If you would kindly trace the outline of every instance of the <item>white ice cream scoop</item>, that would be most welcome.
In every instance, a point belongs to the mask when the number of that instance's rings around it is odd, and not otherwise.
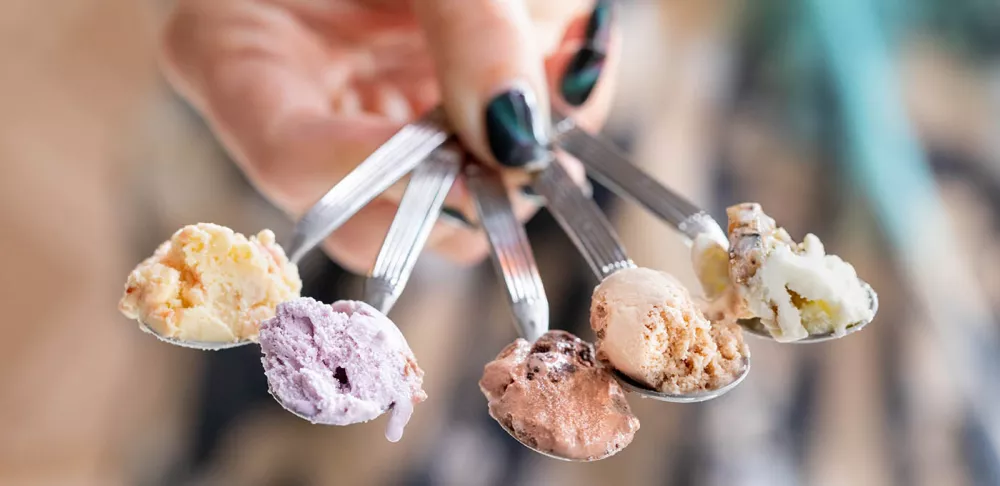
[[[705,211],[657,181],[631,162],[613,145],[577,127],[570,117],[557,116],[554,139],[559,147],[577,159],[585,166],[587,173],[621,197],[635,202],[675,228],[690,242],[709,235],[712,239],[721,238],[723,251],[727,251],[726,236],[716,221]],[[814,343],[837,339],[860,330],[872,322],[878,308],[877,295],[869,285],[859,279],[859,284],[868,295],[869,308],[868,317],[847,327],[845,331],[811,335],[789,342]],[[737,321],[748,333],[763,338],[776,340],[757,317]],[[602,272],[602,268],[594,268],[595,272]]]

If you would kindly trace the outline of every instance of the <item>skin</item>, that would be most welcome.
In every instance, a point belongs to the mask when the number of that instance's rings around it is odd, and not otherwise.
[[[444,104],[450,122],[473,157],[495,166],[488,147],[483,120],[484,107],[494,95],[516,85],[532,87],[547,118],[549,102],[571,114],[587,129],[597,129],[604,123],[613,91],[617,38],[614,34],[607,69],[587,103],[573,111],[558,98],[558,83],[570,58],[580,47],[593,3],[588,0],[334,0],[320,2],[301,0],[179,0],[166,26],[162,41],[162,65],[169,81],[204,117],[245,174],[264,195],[294,218],[299,216],[401,126],[439,104]],[[359,273],[371,268],[405,186],[400,182],[327,239],[323,248],[338,262]],[[478,263],[488,252],[486,239],[476,231],[439,222],[428,242],[428,248],[460,263]],[[516,190],[527,178],[523,172],[507,168],[503,172],[519,219],[527,220],[537,209]],[[460,181],[445,202],[474,220],[474,208],[466,187]],[[578,182],[585,177],[579,163],[563,155],[560,160]]]

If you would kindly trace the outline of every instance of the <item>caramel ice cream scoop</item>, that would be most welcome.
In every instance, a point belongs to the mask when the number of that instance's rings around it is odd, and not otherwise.
[[[731,383],[743,373],[747,348],[743,342],[740,328],[732,323],[711,323],[700,311],[683,285],[668,273],[646,268],[632,268],[619,271],[606,278],[594,291],[591,308],[591,326],[597,335],[597,355],[599,359],[635,381],[661,392],[677,394],[686,394],[721,388]]]
[[[127,317],[138,320],[146,328],[160,337],[178,343],[236,343],[257,341],[259,323],[274,316],[276,306],[281,302],[299,297],[301,283],[296,265],[290,263],[270,230],[264,230],[249,238],[226,227],[208,223],[183,227],[159,247],[153,255],[138,265],[129,275],[119,309]]]

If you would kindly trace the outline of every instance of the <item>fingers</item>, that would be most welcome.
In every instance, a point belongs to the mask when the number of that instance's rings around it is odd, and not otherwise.
[[[348,117],[338,115],[333,111],[329,83],[337,76],[330,61],[331,52],[318,44],[308,28],[289,12],[257,2],[222,0],[207,2],[181,0],[164,29],[162,53],[164,71],[173,86],[200,111],[228,151],[258,189],[273,202],[294,216],[301,214],[330,187],[397,130],[400,123],[388,118],[355,113]]]
[[[319,41],[309,24],[277,2],[213,1],[180,0],[164,36],[164,67],[169,80],[203,115],[250,180],[272,201],[294,216],[302,214],[310,205],[396,131],[422,105],[436,104],[438,93],[431,75],[408,83],[396,83],[396,92],[376,82],[369,87],[380,92],[374,111],[386,114],[383,118],[365,114],[373,110],[348,96],[354,92],[337,88],[349,63],[336,61],[345,53]],[[520,169],[544,159],[550,122],[548,93],[554,93],[556,105],[574,110],[574,117],[584,126],[599,126],[606,115],[614,80],[608,76],[616,43],[613,30],[609,47],[601,51],[605,16],[590,14],[590,0],[521,0],[417,0],[412,3],[431,50],[449,118],[470,151],[480,160]],[[393,216],[403,184],[397,185],[328,239],[327,252],[355,271],[365,271],[371,265]],[[427,246],[462,264],[476,262],[486,255],[486,240],[479,231],[439,224]],[[523,222],[538,210],[536,206],[520,195],[520,186],[527,182],[523,170],[508,170],[504,175],[517,215]],[[460,186],[447,203],[468,215],[475,215],[471,200]],[[567,81],[596,71],[603,59],[605,72],[592,87]],[[583,171],[577,162],[565,157],[561,161],[578,182],[583,180]],[[357,23],[338,9],[337,30]],[[555,49],[555,54],[546,63],[542,57]],[[400,93],[411,102],[410,108],[400,101]]]
[[[479,159],[509,167],[525,167],[543,158],[550,123],[549,102],[544,74],[543,58],[534,41],[533,28],[524,0],[422,0],[413,2],[413,7],[425,32],[441,86],[444,106],[455,129],[466,145]]]

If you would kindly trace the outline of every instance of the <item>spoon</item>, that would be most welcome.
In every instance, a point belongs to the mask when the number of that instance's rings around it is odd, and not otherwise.
[[[474,198],[480,220],[490,242],[491,253],[495,267],[504,282],[508,300],[511,305],[518,334],[523,338],[532,342],[549,330],[548,303],[529,241],[521,224],[517,220],[514,214],[504,186],[498,174],[488,169],[475,165],[467,165],[466,170],[467,182]],[[512,437],[530,450],[547,457],[569,462],[591,462],[611,456],[615,451],[588,459],[561,456],[549,451],[540,449],[518,436],[514,430],[498,420],[501,427]]]
[[[520,336],[530,342],[534,342],[549,330],[549,308],[547,299],[529,241],[522,224],[516,219],[505,188],[498,173],[476,164],[468,164],[465,169],[466,181],[473,196],[480,221],[490,243],[491,259],[497,272],[503,280],[507,298],[513,314],[515,326]]]
[[[635,268],[635,264],[628,257],[608,219],[593,200],[585,196],[559,163],[551,163],[534,178],[534,189],[546,199],[548,209],[584,257],[599,281],[622,269]],[[692,403],[710,400],[721,396],[734,388],[747,376],[750,368],[750,357],[745,357],[741,373],[730,383],[720,388],[692,393],[677,393],[663,392],[638,383],[613,369],[613,374],[625,388],[646,398],[675,403]]]
[[[614,454],[611,453],[592,458],[574,458],[559,456],[547,451],[541,450],[532,446],[518,437],[515,432],[499,421],[498,422],[503,430],[524,446],[534,452],[550,458],[568,462],[577,462],[579,463],[592,462],[604,459]]]
[[[404,192],[397,211],[377,258],[364,287],[364,301],[387,315],[405,287],[420,254],[441,212],[444,201],[461,168],[463,154],[459,149],[456,142],[452,141],[433,152],[426,161],[416,167]]]
[[[456,179],[462,165],[462,155],[455,141],[450,141],[435,150],[413,170],[410,178],[376,260],[364,285],[364,301],[384,315],[388,315],[407,283],[422,250],[439,216],[446,197]],[[272,395],[289,412],[307,421],[326,424],[296,411],[294,407],[286,405],[276,393]],[[406,400],[393,402],[386,411],[406,406],[407,411],[401,411],[402,415],[410,415],[413,406]],[[391,415],[386,433],[388,438],[396,418]]]
[[[441,109],[435,109],[419,120],[405,126],[359,165],[317,202],[295,226],[293,238],[285,248],[291,262],[298,263],[305,254],[377,196],[412,170],[433,151],[447,141],[450,135]],[[178,346],[202,350],[219,350],[237,347],[256,342],[248,339],[232,342],[211,342],[186,340],[161,335],[140,320],[140,327],[165,342]]]
[[[726,234],[719,225],[708,213],[677,193],[661,184],[640,168],[632,163],[613,145],[579,128],[571,118],[557,115],[555,130],[556,143],[565,151],[576,158],[585,166],[587,173],[621,197],[632,200],[675,228],[685,237],[689,245],[700,235],[711,235],[715,240],[727,241]],[[872,321],[878,309],[877,295],[867,283],[859,280],[870,296],[870,307],[872,311],[872,319],[852,325],[842,334],[833,333],[810,336],[794,343],[815,343],[839,339],[862,329]],[[774,340],[758,318],[737,320],[738,324],[750,334],[762,338]]]
[[[203,341],[184,340],[177,338],[165,336],[157,332],[151,327],[144,322],[139,321],[142,330],[151,334],[161,341],[177,346],[206,351],[213,351],[229,349],[257,342],[256,341],[247,339],[236,341],[219,342]]]
[[[415,168],[432,152],[452,137],[445,121],[443,110],[439,108],[432,111],[419,120],[405,126],[377,149],[323,196],[295,225],[292,239],[285,247],[290,261],[297,264],[305,254],[357,213],[362,208]]]
[[[515,326],[520,336],[532,342],[549,330],[548,304],[530,245],[522,225],[516,219],[504,186],[498,174],[477,165],[469,164],[465,171],[467,182],[474,199],[481,223],[489,239],[492,259],[495,268],[502,277],[514,317]],[[572,462],[584,462],[580,459],[564,457],[542,450],[523,440],[509,427],[497,420],[501,427],[512,437],[530,450],[550,458]]]

